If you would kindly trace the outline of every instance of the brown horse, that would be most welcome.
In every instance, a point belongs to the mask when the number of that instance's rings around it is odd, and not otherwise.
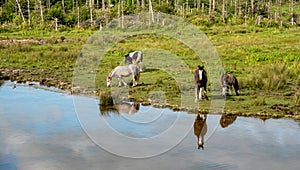
[[[220,117],[220,122],[219,122],[222,128],[225,128],[232,124],[236,119],[238,117],[234,115],[228,115],[222,114],[221,119]]]
[[[232,85],[234,88],[235,92],[238,97],[239,95],[239,86],[237,78],[232,74],[225,74],[227,73],[220,75],[220,82],[222,89],[222,95],[225,96],[226,96],[226,90],[228,86],[229,88],[229,95],[232,95]]]
[[[204,114],[204,118],[199,115],[201,114],[197,114],[194,124],[194,133],[197,138],[197,141],[198,149],[202,148],[203,150],[204,148],[204,137],[207,132],[207,127],[206,120],[207,116],[205,115]]]
[[[198,99],[202,100],[202,88],[204,88],[204,95],[205,99],[207,99],[208,100],[206,88],[207,84],[207,75],[205,69],[204,71],[204,66],[199,66],[197,67],[199,68],[194,70],[194,75],[195,91],[195,98],[196,98],[195,100],[196,102],[200,100]]]

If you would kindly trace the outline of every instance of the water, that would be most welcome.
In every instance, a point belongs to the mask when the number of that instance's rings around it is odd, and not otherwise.
[[[179,112],[174,112],[169,109],[156,109],[149,106],[140,106],[138,112],[130,114],[118,114],[111,112],[101,116],[97,99],[78,96],[72,96],[54,89],[46,90],[25,85],[18,85],[14,90],[12,83],[6,82],[0,88],[0,170],[21,169],[101,169],[105,170],[114,169],[228,169],[295,169],[299,169],[300,163],[300,129],[297,122],[287,119],[269,119],[265,121],[256,118],[230,117],[224,120],[225,124],[219,125],[221,115],[208,115],[206,122],[207,126],[207,132],[204,137],[204,150],[197,148],[197,138],[194,134],[194,127],[195,115]],[[113,132],[123,137],[113,136]],[[130,157],[143,157],[148,157],[136,159]]]

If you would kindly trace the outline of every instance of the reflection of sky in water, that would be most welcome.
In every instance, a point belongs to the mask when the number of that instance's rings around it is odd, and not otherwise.
[[[30,87],[18,86],[13,90],[11,84],[7,83],[0,88],[0,169],[28,169],[32,170],[39,169],[120,169],[242,169],[286,169],[293,170],[299,169],[300,163],[300,131],[298,123],[291,120],[283,119],[262,121],[258,119],[238,117],[234,123],[225,128],[217,126],[220,116],[209,115],[207,122],[209,131],[205,137],[205,150],[197,150],[197,140],[192,130],[182,142],[170,151],[158,156],[146,159],[131,159],[119,157],[106,152],[91,141],[81,128],[75,112],[72,97],[61,93],[56,93]],[[113,127],[121,133],[138,137],[145,137],[157,134],[169,126],[166,122],[172,123],[177,114],[185,114],[181,112],[173,112],[167,109],[160,117],[162,119],[151,122],[154,126],[139,124],[129,120],[143,119],[137,116],[151,115],[149,109],[142,107],[145,115],[119,115],[113,115],[105,118]],[[94,115],[88,115],[93,112],[86,112],[90,119],[101,118],[100,114]],[[188,116],[195,116],[186,114]]]
[[[172,126],[172,125],[175,121],[177,117],[177,114],[173,114],[173,113],[170,109],[166,109],[165,111],[161,113],[161,115],[157,117],[157,114],[154,112],[162,109],[157,109],[153,108],[153,109],[145,111],[142,110],[136,113],[137,114],[128,115],[120,114],[122,115],[110,114],[109,116],[105,116],[104,118],[109,125],[115,130],[122,134],[127,135],[130,137],[144,138],[148,137],[152,137],[156,135],[158,135],[167,129]],[[151,118],[152,117],[154,117],[159,118],[153,121],[151,121],[147,123],[139,123],[140,120],[140,122],[144,122],[144,118],[142,117],[147,117],[147,116]],[[140,107],[143,108],[143,106]]]

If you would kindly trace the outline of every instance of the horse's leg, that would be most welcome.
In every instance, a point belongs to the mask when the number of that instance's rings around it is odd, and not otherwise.
[[[236,90],[235,88],[235,92],[238,97],[239,95],[239,90]]]
[[[122,85],[120,86],[124,85],[127,86],[127,84],[123,79],[122,77],[117,78],[119,79],[119,87],[121,82]]]
[[[120,77],[118,77],[119,85],[120,88],[123,84],[122,81]]]
[[[202,100],[202,87],[200,87],[199,96],[200,100]]]
[[[230,84],[229,89],[229,94],[232,95],[232,86]]]
[[[208,99],[207,92],[206,85],[204,87],[204,97],[207,101]]]
[[[142,69],[142,62],[141,60],[139,66],[140,64],[140,72],[144,71]]]
[[[133,73],[132,75],[133,77],[133,86],[132,84],[133,87],[137,85],[137,82],[135,78],[136,77]]]
[[[199,86],[197,84],[195,87],[195,102],[198,102],[199,100]]]
[[[226,86],[222,86],[222,95],[225,96],[226,96]]]

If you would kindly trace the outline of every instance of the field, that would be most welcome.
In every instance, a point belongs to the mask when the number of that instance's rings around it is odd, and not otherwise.
[[[241,96],[227,96],[224,113],[229,114],[248,116],[258,116],[262,118],[290,117],[300,121],[300,38],[300,29],[296,27],[287,29],[235,26],[216,26],[212,27],[200,27],[217,51],[222,62],[225,72],[236,74],[239,81],[241,90]],[[208,64],[200,61],[196,54],[184,44],[175,39],[166,36],[148,35],[143,35],[136,37],[132,37],[118,43],[106,52],[105,57],[100,60],[97,55],[93,56],[98,63],[95,75],[95,87],[76,90],[76,83],[72,92],[77,93],[110,94],[111,88],[106,88],[106,77],[113,68],[123,63],[123,56],[130,51],[140,49],[144,51],[144,63],[145,71],[141,73],[140,81],[138,87],[129,87],[125,98],[135,99],[143,104],[151,104],[161,107],[168,106],[176,110],[185,109],[181,96],[185,96],[186,103],[194,102],[193,76],[192,71],[198,64]],[[26,31],[0,34],[0,68],[2,72],[2,79],[16,80],[21,83],[27,81],[37,81],[48,86],[54,86],[68,90],[72,89],[73,74],[76,67],[76,60],[80,58],[86,44],[92,40],[93,31],[85,30],[73,30],[75,31],[45,32]],[[207,113],[211,111],[212,100],[225,100],[219,96],[222,89],[210,83],[208,89],[209,101],[199,101],[199,111]],[[159,69],[158,63],[165,64],[163,68],[171,68],[176,64],[176,69]],[[180,57],[169,63],[166,57]],[[175,78],[179,76],[185,77],[180,81],[185,83],[179,83]],[[178,59],[183,62],[176,63]],[[162,49],[157,51],[150,49]],[[159,58],[156,56],[165,56]],[[129,78],[125,80],[130,82]]]

